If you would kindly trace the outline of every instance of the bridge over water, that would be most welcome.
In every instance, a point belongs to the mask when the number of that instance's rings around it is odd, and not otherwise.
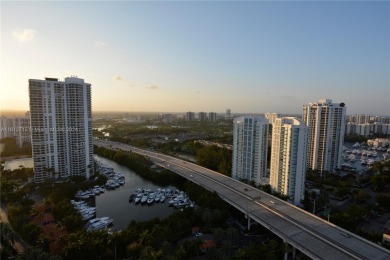
[[[154,152],[133,147],[129,145],[99,140],[94,140],[95,145],[131,151],[147,156],[155,163],[167,168],[174,172],[203,187],[211,191],[215,191],[221,198],[247,215],[251,219],[259,223],[283,239],[283,240],[313,259],[365,259],[369,260],[380,259],[390,259],[390,251],[380,246],[320,218],[284,201],[278,199],[268,194],[243,183],[195,164],[172,157]]]

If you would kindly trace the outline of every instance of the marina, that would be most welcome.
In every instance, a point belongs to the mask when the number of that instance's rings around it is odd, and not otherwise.
[[[366,145],[368,144],[352,143],[344,143],[343,151],[342,156],[342,160],[341,169],[344,170],[352,171],[356,172],[360,175],[370,169],[373,163],[379,161],[386,160],[390,158],[390,148],[371,146]]]
[[[153,203],[147,204],[147,200],[150,193],[165,189],[174,191],[178,189],[173,186],[160,187],[153,183],[147,180],[145,180],[133,171],[124,166],[120,165],[113,161],[95,154],[95,159],[108,167],[105,175],[107,175],[110,167],[115,174],[111,176],[123,176],[124,183],[113,189],[105,188],[105,192],[97,196],[96,195],[90,200],[91,206],[96,208],[96,218],[108,217],[113,220],[112,224],[117,229],[122,230],[126,228],[131,221],[146,221],[157,217],[161,219],[165,218],[175,212],[175,207],[169,207],[167,203],[168,199],[166,197],[161,203],[162,194],[160,198],[160,202],[156,202],[156,196],[154,199]],[[142,203],[143,194],[134,195],[134,202],[129,202],[130,196],[140,187],[145,187],[145,193],[148,192],[148,196],[144,199],[147,199]],[[135,200],[139,200],[139,203],[135,203]],[[140,198],[136,196],[141,195]]]
[[[170,189],[163,189],[159,188],[155,191],[152,191],[151,189],[139,188],[134,191],[134,193],[129,196],[129,202],[136,205],[141,204],[153,205],[155,203],[163,204],[168,197],[169,201],[166,205],[174,207],[175,209],[179,209],[185,207],[194,207],[194,204],[186,194],[182,191],[176,190],[174,191]]]

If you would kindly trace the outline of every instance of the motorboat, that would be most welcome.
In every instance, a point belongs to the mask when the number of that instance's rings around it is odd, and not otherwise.
[[[79,201],[71,200],[71,203],[74,205],[72,206],[83,205],[87,203],[83,201]]]
[[[129,202],[133,202],[135,199],[137,195],[138,194],[133,193],[135,194],[131,194],[129,197]]]
[[[109,217],[101,217],[99,218],[95,218],[88,221],[86,225],[87,226],[100,221],[108,221],[109,219]]]
[[[90,197],[90,196],[84,193],[79,193],[81,194],[77,194],[76,193],[75,198],[80,199],[89,199]]]
[[[82,214],[83,213],[92,212],[96,212],[96,208],[92,207],[86,207],[78,209],[78,212]]]
[[[154,202],[156,194],[155,196],[155,193],[151,193],[148,198],[147,201],[148,204],[152,204]]]
[[[155,197],[155,202],[160,202],[161,196],[162,196],[159,192]]]
[[[370,166],[375,162],[374,159],[368,159],[367,161],[367,165]]]
[[[163,203],[164,202],[166,198],[165,195],[162,195],[160,199],[160,202]]]
[[[91,224],[87,226],[87,230],[88,232],[93,231],[104,229],[108,227],[112,224],[113,220],[108,218],[103,220],[102,219]]]
[[[170,206],[172,206],[182,200],[184,200],[184,197],[182,196],[177,196],[177,197],[173,199],[168,202]]]
[[[84,221],[92,219],[95,215],[95,213],[90,213],[86,214],[82,214],[81,216],[83,222]]]
[[[139,194],[137,194],[134,200],[135,203],[139,203],[141,200],[143,196],[140,192]]]
[[[140,201],[142,203],[146,203],[147,199],[148,201],[148,195],[149,197],[148,193],[144,193]]]
[[[190,204],[187,200],[181,200],[173,205],[175,206],[173,207],[177,208],[181,208],[186,206]]]

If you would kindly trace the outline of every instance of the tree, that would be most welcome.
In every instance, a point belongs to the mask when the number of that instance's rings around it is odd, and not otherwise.
[[[152,235],[149,231],[149,230],[145,229],[147,230],[142,231],[139,235],[139,243],[141,246],[146,245],[152,244],[151,243]]]
[[[7,251],[8,250],[11,255],[13,250],[14,252],[14,244],[16,239],[16,235],[15,233],[9,224],[4,222],[0,222],[0,229],[1,245],[3,245]]]
[[[210,227],[212,222],[213,222],[213,216],[210,209],[207,209],[203,212],[202,217],[202,221],[205,225],[206,227]]]
[[[390,195],[388,194],[378,194],[376,197],[376,201],[380,206],[385,207],[390,207]]]
[[[216,241],[221,241],[222,239],[225,235],[225,231],[221,228],[214,228],[213,231],[213,235]]]
[[[170,252],[172,248],[172,244],[169,242],[165,240],[165,241],[162,242],[160,247],[163,253],[163,255],[168,255]]]
[[[358,190],[355,196],[356,202],[361,203],[362,203],[367,200],[371,198],[371,196],[367,191],[363,190]]]
[[[178,259],[186,259],[187,255],[187,253],[182,243],[181,245],[179,245],[176,251],[176,254],[175,254]]]
[[[145,246],[141,251],[140,258],[143,259],[150,259],[154,260],[161,259],[163,255],[163,251],[161,249],[157,251],[151,246]]]
[[[233,228],[234,227],[230,227],[226,230],[226,234],[228,238],[231,243],[235,240],[238,234],[238,233],[237,229]]]

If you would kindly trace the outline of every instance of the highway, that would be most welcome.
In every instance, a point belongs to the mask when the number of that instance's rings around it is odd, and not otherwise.
[[[230,204],[249,216],[253,220],[259,223],[283,239],[288,243],[313,259],[366,259],[371,260],[378,259],[390,259],[390,251],[380,246],[324,220],[288,203],[266,193],[231,178],[192,163],[173,157],[134,147],[129,145],[107,141],[98,140],[94,140],[94,144],[98,146],[102,146],[113,149],[120,149],[133,152],[147,156],[150,160],[156,164],[166,168],[203,187],[210,191],[214,191],[223,199]]]

